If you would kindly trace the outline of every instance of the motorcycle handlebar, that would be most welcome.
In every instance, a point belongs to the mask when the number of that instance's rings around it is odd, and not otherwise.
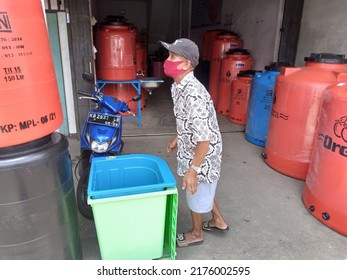
[[[81,99],[87,99],[92,100],[96,102],[100,101],[95,97],[87,96],[82,96],[78,98]]]
[[[79,94],[84,96],[91,97],[91,95],[89,93],[79,90],[78,93]]]
[[[129,115],[136,116],[134,113],[129,110],[127,112]]]

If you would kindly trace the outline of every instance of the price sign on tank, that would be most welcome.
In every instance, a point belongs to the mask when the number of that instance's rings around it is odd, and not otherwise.
[[[1,74],[3,82],[9,83],[17,81],[24,80],[25,78],[23,69],[19,63],[20,58],[33,55],[33,51],[29,49],[25,43],[25,39],[20,35],[16,34],[12,28],[12,26],[10,18],[9,13],[0,11],[0,57],[2,61]]]

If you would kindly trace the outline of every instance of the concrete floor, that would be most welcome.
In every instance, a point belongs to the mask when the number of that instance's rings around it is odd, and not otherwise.
[[[244,126],[232,124],[225,116],[218,115],[223,141],[223,158],[222,173],[217,192],[217,198],[221,210],[231,229],[227,234],[217,234],[205,233],[205,239],[203,245],[186,248],[176,248],[176,260],[311,260],[347,260],[347,238],[331,229],[320,222],[306,210],[301,198],[304,182],[288,177],[277,172],[265,164],[261,156],[263,148],[250,143],[244,138]],[[184,194],[181,189],[181,179],[176,174],[176,160],[175,156],[166,152],[166,144],[175,134],[175,122],[172,110],[172,103],[169,90],[170,80],[166,82],[149,97],[142,115],[143,127],[138,127],[136,121],[130,120],[125,120],[123,130],[125,146],[124,153],[143,153],[156,155],[166,159],[177,181],[179,196],[177,231],[184,232],[190,229],[191,225],[190,213],[187,207]],[[95,260],[100,259],[100,255],[94,222],[79,216],[83,260]],[[72,154],[73,163],[78,162],[79,152],[79,142],[75,139],[70,139],[70,146]],[[208,220],[210,216],[206,214],[204,219]]]

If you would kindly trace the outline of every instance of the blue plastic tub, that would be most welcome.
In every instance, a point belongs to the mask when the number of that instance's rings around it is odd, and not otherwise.
[[[95,157],[92,161],[88,186],[88,196],[92,199],[115,197],[161,191],[165,190],[168,188],[176,186],[176,181],[166,161],[160,157],[147,154],[132,154],[130,155],[123,155],[107,157]]]

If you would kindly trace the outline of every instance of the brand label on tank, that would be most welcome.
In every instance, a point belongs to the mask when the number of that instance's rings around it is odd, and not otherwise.
[[[277,111],[272,108],[271,112],[271,116],[278,119],[282,119],[286,121],[289,120],[289,116],[280,112]],[[275,104],[277,99],[276,94],[276,92],[273,97],[272,99],[273,91],[271,90],[267,90],[266,93],[267,96],[271,96],[272,100],[272,103]]]
[[[335,121],[333,128],[334,135],[335,137],[322,133],[318,133],[317,138],[322,144],[324,148],[340,155],[340,156],[347,157],[347,116],[344,116],[339,119]],[[338,140],[342,140],[346,143],[341,145],[342,144],[337,143]],[[334,137],[335,138],[336,141],[334,141]]]
[[[289,118],[289,116],[282,113],[278,112],[274,110],[271,111],[271,116],[278,119],[282,119],[287,121]]]
[[[0,10],[0,32],[12,32],[10,21],[8,16],[7,12],[1,12]]]
[[[221,74],[220,83],[222,83],[231,84],[232,82],[235,78],[236,77],[235,73],[233,73],[228,70],[225,74],[226,75]]]
[[[235,65],[236,68],[240,68],[245,67],[245,63],[243,62],[236,62]]]
[[[232,97],[232,98],[235,102],[235,105],[241,105],[241,102],[239,101],[244,101],[246,99],[246,95],[243,93],[242,89],[237,89],[235,94]]]

